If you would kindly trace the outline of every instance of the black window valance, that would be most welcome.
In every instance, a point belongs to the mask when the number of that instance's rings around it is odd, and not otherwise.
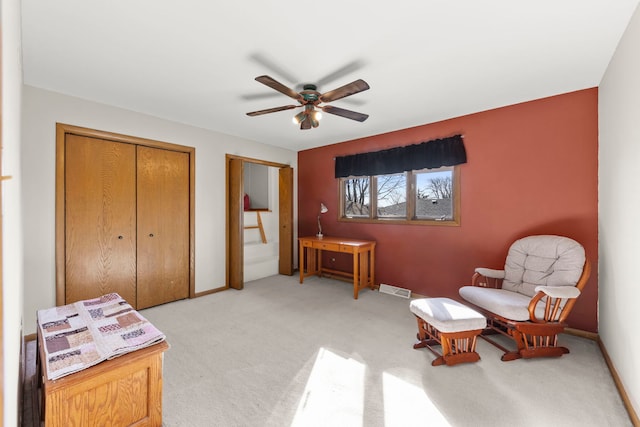
[[[390,174],[414,170],[429,169],[466,163],[466,153],[461,134],[450,137],[433,140],[417,144],[373,152],[337,157],[335,161],[335,177],[340,178],[352,176],[368,176]]]

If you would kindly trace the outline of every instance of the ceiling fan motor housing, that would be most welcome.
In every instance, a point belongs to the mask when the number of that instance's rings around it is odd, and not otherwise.
[[[313,84],[305,84],[303,87],[303,91],[299,93],[302,96],[304,103],[317,103],[320,95],[317,91],[317,86]]]

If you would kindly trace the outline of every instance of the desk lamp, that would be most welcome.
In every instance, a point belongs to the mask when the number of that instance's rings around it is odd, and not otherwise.
[[[320,220],[321,214],[328,212],[328,208],[322,203],[320,205],[320,211],[317,218],[318,226],[318,232],[317,236],[318,238],[322,238],[323,237],[322,230],[321,222]]]

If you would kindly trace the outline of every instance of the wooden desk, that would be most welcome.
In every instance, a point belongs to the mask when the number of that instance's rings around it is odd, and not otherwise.
[[[333,237],[321,237],[312,236],[299,238],[299,259],[300,283],[303,283],[305,277],[312,275],[321,276],[323,272],[349,277],[353,277],[354,299],[357,299],[359,290],[367,286],[373,289],[375,282],[375,241],[360,240],[347,238]],[[329,269],[322,266],[322,251],[328,251],[353,254],[353,273]]]
[[[37,384],[34,388],[34,401],[40,403],[36,406],[42,426],[48,427],[83,426],[131,426],[162,426],[162,376],[163,354],[169,347],[166,341],[105,361],[86,369],[55,380],[47,380],[42,336],[38,327],[38,345],[36,361]]]

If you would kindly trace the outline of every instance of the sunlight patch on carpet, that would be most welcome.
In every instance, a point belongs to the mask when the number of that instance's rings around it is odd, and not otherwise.
[[[363,426],[363,405],[365,373],[365,366],[361,363],[350,358],[341,356],[325,348],[320,348],[293,420],[291,426],[325,426],[334,425]]]
[[[449,427],[451,426],[442,414],[425,393],[423,389],[391,374],[384,372],[383,379],[384,414],[385,424],[386,427],[416,425],[424,422],[433,427]]]

